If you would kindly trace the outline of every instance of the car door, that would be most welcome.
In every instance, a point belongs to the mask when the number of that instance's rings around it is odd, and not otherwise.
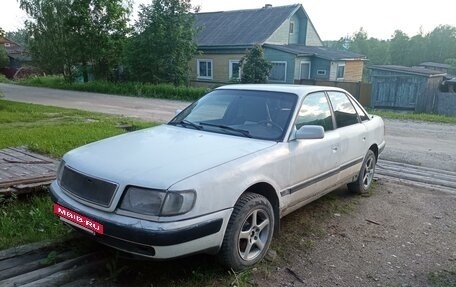
[[[364,124],[360,120],[355,108],[349,98],[345,93],[337,91],[330,91],[327,92],[334,114],[336,125],[336,129],[339,133],[340,139],[339,153],[340,165],[339,177],[338,182],[344,182],[349,181],[352,177],[358,174],[365,155],[368,148],[366,138],[367,134],[367,130]]]
[[[304,202],[309,201],[320,193],[326,191],[336,184],[339,162],[339,136],[338,131],[334,129],[334,124],[329,104],[326,96],[324,92],[318,92],[307,95],[303,100],[296,119],[294,123],[296,130],[305,125],[318,125],[323,126],[325,133],[323,139],[290,140],[288,146],[291,157],[290,162],[290,179],[291,185],[286,192],[288,196],[284,199],[288,206],[292,206]]]

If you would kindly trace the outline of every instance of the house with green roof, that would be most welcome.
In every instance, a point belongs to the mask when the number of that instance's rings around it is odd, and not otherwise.
[[[253,45],[260,44],[264,49],[266,59],[271,62],[272,66],[269,82],[290,84],[309,79],[318,80],[343,81],[361,82],[365,56],[346,51],[340,51],[325,47],[312,22],[301,4],[274,7],[267,5],[259,9],[254,9],[201,13],[196,13],[196,25],[199,30],[197,37],[197,42],[199,54],[193,58],[190,64],[191,72],[191,80],[194,85],[213,86],[227,83],[239,79],[242,72],[240,68],[240,60]]]

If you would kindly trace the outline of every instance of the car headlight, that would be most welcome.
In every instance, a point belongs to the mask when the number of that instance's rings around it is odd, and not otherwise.
[[[164,203],[162,208],[161,215],[164,216],[168,216],[182,214],[186,213],[191,210],[194,204],[196,197],[196,193],[192,189],[187,191],[170,191],[167,195]]]
[[[121,209],[132,212],[146,215],[157,216],[167,216],[183,214],[191,210],[194,204],[196,197],[194,190],[184,191],[167,191],[148,189],[137,187],[129,187],[123,196],[120,208]]]
[[[61,160],[57,171],[57,182],[61,182],[61,180],[62,178],[65,165],[65,161],[63,160]]]

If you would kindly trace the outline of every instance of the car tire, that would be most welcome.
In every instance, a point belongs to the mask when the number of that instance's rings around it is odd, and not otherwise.
[[[235,205],[227,227],[221,249],[219,253],[219,258],[222,264],[235,271],[239,271],[249,267],[260,261],[266,254],[272,240],[274,228],[274,214],[273,209],[269,201],[263,196],[258,194],[247,192],[240,197]]]
[[[372,183],[375,171],[376,161],[376,157],[373,151],[369,150],[365,157],[358,176],[357,180],[347,185],[349,191],[359,194],[364,194],[368,192],[368,190]]]

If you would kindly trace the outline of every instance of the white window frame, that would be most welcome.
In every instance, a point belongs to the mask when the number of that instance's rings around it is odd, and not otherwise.
[[[284,78],[283,82],[282,80],[273,80],[269,79],[269,81],[274,82],[286,83],[287,79],[287,61],[271,61],[271,64],[285,64],[284,69]],[[272,68],[271,71],[272,73]]]
[[[295,28],[295,23],[294,21],[290,21],[289,32],[289,34],[294,34]]]
[[[211,59],[197,59],[197,78],[200,79],[204,79],[211,80],[213,79],[214,69],[213,60]],[[211,63],[211,72],[210,76],[208,76],[200,75],[200,63],[202,63],[203,62],[207,62]]]
[[[345,63],[338,63],[336,67],[336,80],[344,80],[345,74]],[[343,77],[338,77],[338,73],[339,67],[344,67],[344,73]]]
[[[229,80],[240,80],[241,78],[242,72],[240,64],[240,60],[236,60],[232,59],[234,60],[229,60]],[[233,68],[232,64],[234,64],[237,63],[239,64],[239,73],[238,78],[233,78]]]
[[[320,76],[325,76],[327,74],[327,70],[320,69],[318,70],[317,71],[317,75]]]
[[[8,42],[5,42],[4,45],[5,47],[9,47],[12,45]]]

